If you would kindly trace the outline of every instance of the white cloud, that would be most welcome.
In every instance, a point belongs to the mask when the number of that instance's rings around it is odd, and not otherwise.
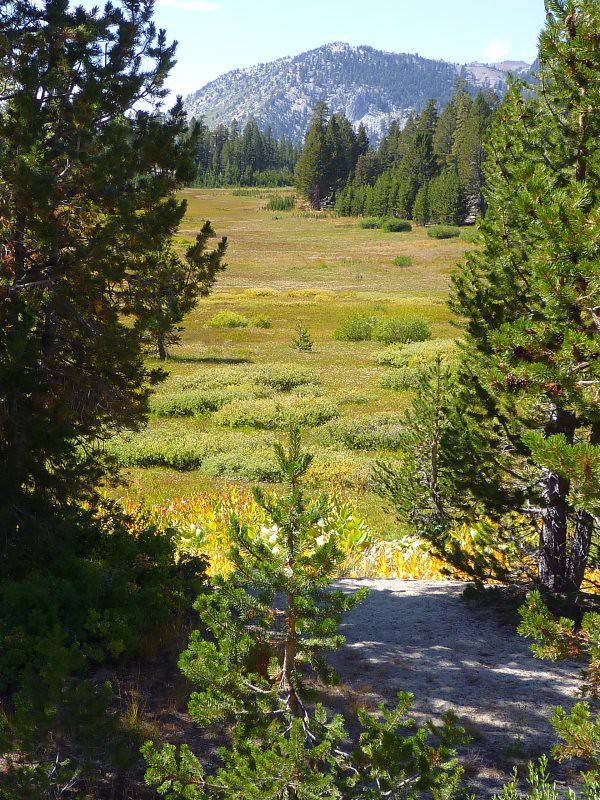
[[[159,0],[161,6],[171,7],[185,10],[207,12],[212,12],[220,10],[221,6],[219,3],[211,2],[204,0]]]
[[[504,40],[497,40],[490,43],[484,51],[485,60],[490,63],[505,60],[510,53],[513,45],[509,42]]]

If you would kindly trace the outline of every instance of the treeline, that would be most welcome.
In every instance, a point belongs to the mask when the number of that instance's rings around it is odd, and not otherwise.
[[[318,101],[315,108],[311,125],[306,136],[304,147],[296,165],[295,182],[299,190],[315,208],[320,208],[325,201],[335,196],[354,173],[361,157],[365,157],[369,151],[369,141],[365,128],[361,125],[356,133],[344,114],[338,113],[328,116],[327,104]]]
[[[484,212],[483,185],[483,141],[498,102],[496,96],[488,92],[480,92],[473,98],[463,81],[458,81],[453,96],[441,113],[435,101],[431,100],[419,116],[411,115],[404,126],[394,122],[376,150],[365,146],[355,159],[352,143],[346,144],[343,156],[332,148],[323,132],[337,117],[337,126],[344,128],[351,123],[336,114],[327,123],[322,105],[316,109],[296,171],[296,185],[314,207],[321,207],[325,199],[334,206],[338,214],[346,216],[356,215],[391,216],[413,219],[421,225],[431,222],[457,224],[472,222]],[[350,170],[340,172],[336,164],[350,164]]]
[[[256,121],[251,119],[241,130],[235,120],[230,126],[220,125],[212,132],[202,119],[192,119],[190,129],[197,142],[195,157],[196,173],[195,183],[200,186],[213,187],[221,187],[234,185],[253,186],[283,186],[292,183],[294,170],[301,148],[285,138],[276,139],[269,128],[266,132],[261,132]]]

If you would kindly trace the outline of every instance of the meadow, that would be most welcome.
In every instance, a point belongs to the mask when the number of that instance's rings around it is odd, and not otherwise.
[[[334,491],[366,515],[373,530],[391,536],[398,524],[370,490],[370,469],[376,459],[394,459],[401,414],[410,402],[412,385],[420,367],[438,352],[450,353],[457,332],[446,304],[451,273],[471,244],[467,237],[433,240],[423,227],[396,233],[362,227],[357,220],[302,210],[274,211],[268,207],[286,205],[272,200],[293,191],[186,189],[188,211],[177,237],[181,247],[193,239],[205,220],[210,219],[218,235],[228,236],[227,266],[211,296],[203,300],[186,320],[181,343],[163,366],[169,374],[151,399],[151,416],[147,428],[110,444],[125,470],[129,498],[149,504],[164,504],[195,493],[223,493],[234,485],[243,489],[250,481],[276,485],[278,478],[272,447],[292,421],[302,425],[306,444],[316,457],[308,477],[311,487]],[[301,349],[294,344],[302,327],[313,349]]]

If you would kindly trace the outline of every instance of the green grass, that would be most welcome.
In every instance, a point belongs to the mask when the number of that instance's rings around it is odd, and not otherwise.
[[[384,343],[334,338],[334,332],[353,318],[419,320],[430,329],[433,341],[457,336],[446,303],[450,274],[471,244],[463,239],[433,240],[421,226],[401,234],[358,227],[355,221],[294,209],[278,220],[265,206],[273,195],[285,195],[288,190],[245,191],[190,189],[181,193],[189,206],[177,240],[182,248],[192,241],[205,219],[210,219],[218,235],[228,235],[227,270],[220,275],[214,291],[185,321],[182,342],[165,364],[150,360],[149,367],[164,367],[170,375],[153,396],[148,430],[110,444],[126,470],[129,494],[152,503],[245,481],[278,480],[270,446],[284,435],[282,426],[295,419],[304,422],[306,444],[316,455],[310,478],[314,487],[336,488],[350,496],[375,527],[390,527],[390,515],[368,490],[370,466],[375,458],[392,456],[397,436],[398,415],[410,402],[411,393],[381,386],[382,376],[393,367],[377,360],[386,349]],[[313,351],[301,351],[291,345],[300,325],[307,330],[313,343]],[[241,318],[246,324],[235,328],[221,323]],[[396,259],[402,260],[402,270],[392,269]]]

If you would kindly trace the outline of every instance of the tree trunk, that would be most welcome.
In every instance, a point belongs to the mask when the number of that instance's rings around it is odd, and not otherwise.
[[[542,514],[542,528],[540,538],[539,567],[539,580],[551,592],[565,592],[567,580],[567,546],[568,504],[567,499],[571,482],[557,473],[550,472],[546,475],[543,495],[544,507]],[[551,418],[546,428],[546,436],[564,434],[568,441],[572,441],[575,427],[575,420],[573,415],[558,408],[553,407]]]
[[[164,340],[162,337],[159,337],[157,341],[158,351],[159,355],[159,359],[162,361],[166,360],[168,355]]]
[[[590,549],[596,525],[596,521],[592,514],[583,510],[577,510],[575,518],[575,526],[572,544],[567,566],[567,590],[574,593],[579,591],[584,578],[589,557]],[[593,425],[589,443],[596,446],[600,445],[600,424]]]

